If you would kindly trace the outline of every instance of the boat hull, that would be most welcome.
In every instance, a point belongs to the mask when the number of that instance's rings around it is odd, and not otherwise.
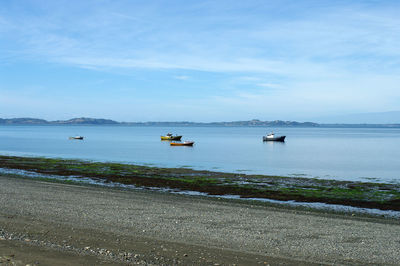
[[[287,136],[281,136],[272,138],[268,138],[265,136],[263,136],[263,141],[273,141],[284,142],[286,137]]]
[[[181,140],[182,136],[161,136],[161,140]]]
[[[83,140],[84,137],[80,136],[75,136],[77,137],[69,137],[69,139],[82,140]]]
[[[172,142],[169,144],[172,146],[193,146],[194,142],[184,142],[180,143]]]

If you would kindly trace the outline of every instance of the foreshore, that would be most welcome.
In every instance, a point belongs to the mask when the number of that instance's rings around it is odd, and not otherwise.
[[[39,263],[43,265],[145,264],[166,265],[176,264],[189,265],[248,265],[263,264],[278,265],[347,264],[358,265],[374,264],[399,265],[400,243],[399,238],[400,222],[392,219],[383,219],[310,212],[266,206],[255,205],[250,202],[245,204],[231,201],[147,191],[130,191],[112,188],[45,182],[37,180],[0,176],[0,260],[21,265]]]
[[[18,175],[30,175],[43,180],[57,180],[65,182],[95,183],[100,185],[136,188],[148,188],[165,190],[177,192],[193,192],[206,195],[236,197],[263,200],[292,201],[310,203],[322,203],[391,211],[400,211],[400,183],[387,183],[331,180],[311,178],[265,175],[249,175],[237,173],[230,173],[207,171],[200,171],[187,168],[163,168],[112,162],[101,162],[55,158],[6,156],[0,155],[0,173],[6,173]]]

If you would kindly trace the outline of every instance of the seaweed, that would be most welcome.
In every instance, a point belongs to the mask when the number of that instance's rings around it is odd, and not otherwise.
[[[43,174],[48,174],[62,176],[73,176],[77,178],[84,178],[101,179],[107,182],[113,182],[140,187],[154,187],[203,192],[212,195],[237,195],[244,198],[263,198],[287,201],[292,200],[303,202],[311,202],[332,203],[350,206],[388,210],[400,210],[400,184],[394,184],[367,182],[344,181],[309,178],[295,176],[295,177],[267,175],[251,175],[240,173],[226,173],[210,171],[197,171],[186,167],[176,168],[163,168],[159,167],[108,162],[101,162],[56,158],[0,156],[0,166],[4,168],[25,170]]]

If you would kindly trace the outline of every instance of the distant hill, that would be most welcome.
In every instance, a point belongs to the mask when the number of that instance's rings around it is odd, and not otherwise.
[[[208,126],[231,127],[239,127],[243,126],[252,127],[322,127],[331,128],[335,127],[352,128],[400,128],[400,123],[396,124],[367,124],[363,123],[355,124],[338,124],[334,123],[330,124],[321,124],[310,122],[282,121],[283,120],[267,121],[263,121],[256,119],[245,121],[219,122],[210,122],[208,123],[183,121],[179,122],[118,122],[113,120],[107,119],[86,118],[82,117],[83,118],[75,118],[67,120],[45,121],[47,120],[32,118],[24,118],[0,119],[0,125],[116,125],[139,126],[162,126],[166,127],[179,126]]]
[[[132,125],[155,126],[170,126],[174,125],[179,126],[221,126],[225,127],[234,126],[251,126],[258,127],[256,126],[277,127],[317,127],[318,124],[310,122],[306,122],[284,121],[279,120],[273,121],[262,121],[255,119],[248,121],[243,121],[221,122],[211,122],[207,123],[193,122],[147,122],[125,123],[126,124]]]
[[[69,124],[78,125],[82,124],[91,125],[101,125],[114,124],[118,124],[120,123],[112,120],[105,119],[85,118],[76,118],[68,120],[47,121],[42,119],[28,118],[23,118],[1,119],[0,117],[0,124],[10,124],[23,125],[56,124]]]
[[[200,122],[188,122],[184,121],[180,122],[119,122],[112,120],[107,119],[85,118],[75,118],[67,120],[46,121],[42,119],[28,118],[20,118],[4,119],[0,119],[0,124],[33,125],[45,124],[48,125],[121,125],[144,126],[263,126],[286,127],[294,127],[298,126],[305,127],[315,127],[320,125],[310,122],[281,121],[280,120],[272,121],[261,121],[256,119],[248,121],[219,122],[202,123]]]
[[[1,119],[0,117],[0,124],[49,124],[49,122],[45,120],[41,119],[29,118],[21,118],[5,119]]]
[[[106,119],[84,118],[72,118],[74,119],[64,120],[59,120],[51,122],[49,123],[56,124],[77,124],[77,125],[81,124],[92,125],[103,125],[118,124],[120,123],[112,120]]]
[[[316,123],[308,122],[284,121],[279,120],[271,121],[261,121],[257,119],[252,119],[254,120],[247,121],[243,121],[223,122],[219,122],[209,123],[210,125],[231,126],[259,126],[278,127],[315,127],[320,126]]]

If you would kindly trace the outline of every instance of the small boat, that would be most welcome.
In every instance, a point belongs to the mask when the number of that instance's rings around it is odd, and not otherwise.
[[[69,137],[69,139],[73,139],[82,140],[85,138],[82,136],[75,136],[73,137]]]
[[[263,136],[263,141],[275,141],[284,142],[286,137],[287,136],[274,136],[276,135],[272,132],[268,134],[266,135],[268,136]]]
[[[175,135],[175,136],[170,133],[166,134],[165,136],[161,136],[161,140],[179,140],[177,141],[181,140],[182,136]]]
[[[170,145],[173,146],[193,146],[194,142],[195,141],[186,141],[182,142],[178,143],[180,142],[171,142]]]

